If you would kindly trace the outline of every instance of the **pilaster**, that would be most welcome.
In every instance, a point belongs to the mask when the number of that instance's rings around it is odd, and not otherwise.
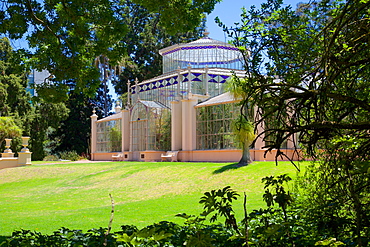
[[[122,151],[129,151],[130,149],[130,111],[127,109],[121,111],[122,113],[122,118],[121,122],[122,126],[121,125],[122,133]]]
[[[187,151],[191,151],[196,149],[196,110],[194,106],[196,105],[198,101],[196,97],[191,96],[187,99],[185,99],[181,100],[182,110],[182,150]]]
[[[174,151],[182,150],[182,118],[183,120],[182,111],[182,103],[179,101],[172,101],[171,104],[171,150]]]

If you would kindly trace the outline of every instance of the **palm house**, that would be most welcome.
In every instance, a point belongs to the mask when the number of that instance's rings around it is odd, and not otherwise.
[[[227,43],[215,40],[207,36],[189,43],[170,46],[159,51],[163,58],[163,70],[162,75],[142,82],[136,81],[128,84],[128,99],[124,110],[118,104],[115,109],[115,114],[98,120],[95,112],[91,117],[91,160],[108,160],[117,159],[131,161],[155,161],[166,160],[191,161],[234,162],[240,160],[242,153],[240,149],[236,148],[230,126],[231,121],[240,113],[237,101],[229,93],[225,92],[225,82],[234,75],[240,77],[245,76],[242,54],[237,48]],[[264,156],[263,142],[259,139],[250,153],[253,160],[274,160],[274,154]]]

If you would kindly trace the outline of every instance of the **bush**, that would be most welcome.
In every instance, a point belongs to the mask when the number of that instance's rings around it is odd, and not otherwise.
[[[55,155],[48,155],[42,159],[44,160],[42,161],[57,161],[60,159]]]
[[[60,159],[65,160],[67,160],[76,161],[80,159],[80,157],[77,153],[77,152],[73,150],[74,151],[66,151],[59,153],[59,155]]]

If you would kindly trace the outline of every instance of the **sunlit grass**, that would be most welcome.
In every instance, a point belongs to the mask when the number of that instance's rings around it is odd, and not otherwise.
[[[173,216],[178,213],[183,213],[199,215],[203,208],[197,203],[205,191],[222,188],[228,185],[242,194],[246,192],[248,200],[247,205],[250,210],[265,206],[262,200],[263,186],[261,182],[262,177],[287,173],[294,177],[297,171],[289,162],[280,162],[277,167],[274,162],[257,162],[245,167],[237,167],[223,163],[201,163],[161,162],[157,163],[131,162],[74,163],[66,162],[46,166],[44,162],[37,162],[31,166],[0,170],[0,235],[10,235],[12,231],[23,228],[50,233],[61,227],[85,230],[100,227],[106,227],[110,218],[111,204],[109,194],[113,196],[115,208],[113,230],[118,230],[121,225],[132,224],[141,227],[164,220],[181,223],[182,220]],[[242,197],[235,203],[236,215],[242,215]]]

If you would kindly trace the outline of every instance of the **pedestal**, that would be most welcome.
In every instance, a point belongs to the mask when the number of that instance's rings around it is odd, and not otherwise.
[[[21,165],[31,165],[31,156],[32,152],[19,152],[18,155],[18,164]]]
[[[3,153],[2,154],[2,158],[13,158],[14,157],[14,153],[10,152],[5,152]]]

